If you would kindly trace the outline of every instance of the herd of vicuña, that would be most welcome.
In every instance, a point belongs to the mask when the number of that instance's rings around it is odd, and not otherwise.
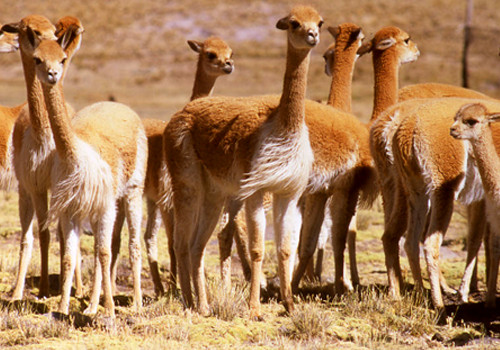
[[[121,229],[126,219],[129,233],[129,255],[133,279],[133,308],[138,311],[142,306],[141,275],[141,246],[142,196],[147,200],[147,221],[144,237],[148,261],[156,295],[165,294],[158,264],[157,234],[163,221],[167,235],[170,260],[169,290],[180,285],[185,306],[207,316],[210,312],[205,283],[204,255],[206,247],[224,212],[225,224],[219,234],[222,288],[231,291],[231,247],[234,238],[246,280],[250,282],[249,317],[261,319],[260,290],[267,281],[262,271],[267,210],[272,212],[281,300],[288,313],[294,310],[293,293],[298,293],[302,278],[321,279],[323,253],[328,237],[332,240],[335,265],[335,292],[343,293],[360,285],[355,256],[356,214],[359,207],[370,207],[380,193],[382,197],[384,220],[383,244],[390,296],[399,299],[404,286],[399,254],[399,241],[406,234],[404,246],[417,291],[424,289],[419,252],[422,243],[430,284],[433,307],[444,312],[443,293],[456,293],[445,281],[439,265],[439,250],[450,221],[456,198],[468,207],[467,263],[458,293],[462,302],[467,302],[479,248],[484,237],[487,260],[487,307],[494,307],[500,254],[500,127],[493,123],[500,120],[500,101],[470,89],[434,83],[398,87],[400,65],[415,61],[421,54],[408,33],[394,26],[383,27],[366,43],[361,27],[348,22],[328,29],[335,41],[325,53],[325,72],[333,78],[327,104],[306,99],[306,88],[311,51],[319,42],[323,19],[312,6],[296,6],[275,24],[286,36],[286,66],[281,95],[238,97],[210,96],[217,78],[233,71],[232,49],[217,36],[202,41],[188,40],[189,46],[199,55],[191,101],[167,121],[141,118],[125,104],[107,101],[95,103],[77,112],[65,101],[63,83],[70,61],[80,47],[85,28],[76,17],[62,17],[55,26],[44,16],[32,15],[1,27],[0,52],[20,51],[28,102],[16,107],[0,107],[2,122],[0,141],[0,183],[3,189],[18,188],[21,233],[18,271],[11,297],[13,301],[23,299],[26,276],[33,249],[35,215],[37,220],[41,262],[39,297],[49,296],[49,265],[50,223],[56,223],[60,245],[61,293],[58,312],[68,315],[74,278],[76,296],[83,297],[79,235],[89,226],[94,235],[94,269],[88,314],[96,314],[103,285],[105,315],[113,318]],[[352,78],[357,57],[372,53],[374,77],[373,115],[366,125],[351,112]],[[345,275],[344,251],[348,245],[351,275]],[[312,258],[318,249],[316,267]]]

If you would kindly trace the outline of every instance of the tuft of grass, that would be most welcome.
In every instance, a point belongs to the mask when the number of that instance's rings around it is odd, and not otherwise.
[[[232,283],[231,289],[228,291],[221,287],[221,282],[217,279],[208,279],[207,284],[208,295],[210,306],[210,312],[212,316],[224,321],[232,321],[238,317],[242,317],[246,312],[248,307],[247,303],[249,292],[246,284]]]
[[[310,340],[316,338],[324,338],[327,334],[330,327],[334,322],[332,311],[325,310],[324,306],[316,301],[311,300],[306,303],[301,303],[297,305],[296,309],[291,316],[291,321],[293,325],[292,334],[299,339]]]

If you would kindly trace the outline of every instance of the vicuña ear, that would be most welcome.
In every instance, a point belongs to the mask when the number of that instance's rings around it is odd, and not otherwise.
[[[79,27],[72,25],[70,25],[67,29],[57,40],[57,41],[63,49],[63,50],[67,51],[66,50],[77,36],[79,31]]]
[[[203,47],[203,43],[200,42],[195,40],[188,40],[187,42],[191,49],[196,52],[199,53],[201,52]]]
[[[373,49],[373,45],[372,41],[370,41],[366,43],[359,47],[358,51],[357,49],[357,54],[360,56],[362,56],[367,53],[371,52]]]
[[[11,24],[6,24],[2,26],[1,30],[5,32],[12,33],[19,33],[20,29],[20,27],[19,23],[9,23]]]
[[[498,122],[500,121],[500,112],[498,113],[493,113],[488,115],[488,119],[489,123],[493,123]]]
[[[27,29],[27,37],[29,42],[33,49],[37,47],[40,42],[40,40],[37,34],[28,26]]]
[[[338,26],[336,27],[329,26],[327,29],[330,34],[332,35],[335,40],[336,40],[338,35],[339,35],[340,31],[340,28]]]
[[[390,37],[391,38],[384,39],[377,44],[376,47],[377,50],[385,50],[392,46],[396,43],[396,40],[394,38]]]
[[[287,17],[282,18],[277,22],[276,27],[277,28],[281,30],[287,30],[289,27],[289,16],[285,16]]]
[[[350,36],[350,42],[353,42],[359,39],[362,34],[362,29],[360,28],[358,28],[352,32]]]

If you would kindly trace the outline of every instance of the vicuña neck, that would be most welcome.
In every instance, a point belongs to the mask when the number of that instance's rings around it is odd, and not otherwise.
[[[375,77],[373,111],[370,122],[375,121],[382,112],[391,106],[397,103],[398,96],[399,72],[399,65],[394,63],[384,52],[373,51],[373,59],[374,73]]]
[[[483,133],[482,137],[470,141],[472,145],[475,158],[485,190],[488,195],[496,197],[495,200],[500,200],[500,160],[495,147],[492,135],[491,130],[486,131],[488,132]]]
[[[332,70],[332,78],[330,92],[327,104],[349,113],[352,111],[351,101],[352,91],[352,79],[355,60],[355,57],[337,57],[337,53],[335,53]]]
[[[21,55],[27,91],[27,99],[29,111],[29,117],[31,126],[33,130],[33,136],[39,139],[39,141],[48,137],[52,137],[47,113],[45,106],[42,88],[40,81],[36,78],[35,67],[33,62],[33,58],[21,51]]]
[[[190,100],[195,100],[195,99],[211,95],[214,87],[215,82],[217,78],[216,76],[212,76],[205,73],[202,66],[202,64],[199,60],[198,64],[193,88],[192,93]]]
[[[278,117],[282,128],[288,132],[293,132],[301,129],[305,119],[305,98],[307,82],[307,76],[309,64],[309,57],[310,50],[294,50],[289,42],[287,52],[286,69],[283,88],[278,110],[279,115]]]
[[[76,162],[77,155],[76,142],[76,135],[72,129],[70,119],[66,107],[64,96],[59,84],[55,85],[43,85],[43,91],[49,117],[50,125],[53,134],[56,147],[56,149],[62,161],[72,162]]]

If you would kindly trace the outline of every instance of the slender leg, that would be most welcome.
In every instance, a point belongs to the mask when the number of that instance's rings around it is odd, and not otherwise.
[[[39,297],[45,297],[49,296],[49,283],[48,264],[49,254],[50,236],[50,232],[47,226],[48,216],[48,205],[47,192],[36,193],[32,198],[38,222],[39,232],[39,236],[41,259],[41,271],[39,291]]]
[[[399,298],[403,281],[401,270],[399,254],[399,241],[407,229],[408,209],[407,199],[405,194],[402,190],[402,185],[398,182],[391,182],[392,188],[386,189],[382,192],[386,196],[391,196],[392,198],[386,202],[392,203],[390,207],[395,209],[391,212],[388,211],[389,208],[384,208],[384,233],[382,237],[385,258],[385,262],[387,270],[389,287],[389,294],[395,298]]]
[[[177,262],[178,273],[177,273],[186,307],[193,308],[194,306],[191,287],[189,244],[191,237],[196,229],[200,207],[200,199],[201,195],[199,191],[194,188],[190,188],[186,185],[181,185],[177,191],[174,190],[174,194],[173,198],[174,204],[174,239],[175,255]]]
[[[116,285],[117,273],[119,254],[121,243],[121,234],[125,218],[125,213],[124,202],[121,200],[117,202],[117,211],[116,218],[113,229],[111,247],[112,251],[111,258],[111,276],[112,294],[115,295],[117,294],[117,289]]]
[[[356,254],[356,246],[357,224],[357,211],[352,218],[351,222],[349,226],[347,239],[347,243],[349,254],[349,262],[351,277],[351,282],[354,287],[359,285],[360,283],[359,275],[357,267]]]
[[[490,308],[494,308],[496,305],[496,289],[500,258],[500,235],[498,231],[498,227],[492,228],[491,226],[492,234],[490,238],[490,243],[489,247],[490,253],[489,272],[488,277],[487,284],[486,307]]]
[[[19,188],[19,212],[21,225],[20,255],[17,276],[11,300],[22,300],[26,275],[33,248],[34,235],[33,234],[34,210],[31,199],[23,189]]]
[[[236,227],[234,236],[234,240],[236,245],[237,252],[241,263],[244,276],[246,281],[250,282],[251,278],[251,272],[250,255],[248,249],[248,236],[246,226],[246,222],[244,216],[244,212],[240,211],[235,219]],[[263,281],[265,282],[265,277]]]
[[[206,192],[201,208],[199,219],[195,235],[191,238],[190,243],[191,270],[195,292],[198,298],[197,308],[201,315],[209,315],[209,310],[208,301],[206,293],[204,270],[204,263],[203,259],[206,245],[211,236],[220,217],[225,199],[223,195],[214,190],[210,190]]]
[[[305,195],[305,206],[302,227],[300,234],[299,255],[299,261],[294,273],[292,280],[292,289],[294,293],[298,293],[298,287],[307,267],[313,256],[318,242],[318,238],[321,230],[321,226],[323,222],[325,210],[325,205],[328,195],[324,193]]]
[[[336,199],[331,201],[330,211],[332,215],[332,239],[335,263],[335,288],[338,293],[343,293],[348,287],[344,280],[344,254],[349,226],[356,209],[358,194],[352,190],[338,189],[331,196]]]
[[[147,206],[147,222],[144,237],[150,271],[154,286],[156,296],[158,297],[164,294],[164,290],[161,279],[158,266],[158,256],[157,235],[161,225],[161,214],[160,209],[153,200],[149,199],[146,200]]]
[[[174,213],[173,209],[162,209],[160,210],[162,217],[168,242],[168,248],[170,260],[170,273],[168,281],[169,288],[173,291],[176,287],[177,281],[177,263],[174,246]]]
[[[468,302],[468,299],[472,277],[473,273],[477,266],[477,257],[486,228],[486,222],[485,207],[484,200],[470,204],[467,208],[468,216],[467,254],[466,266],[464,274],[459,288],[460,300],[465,303]]]
[[[275,194],[273,198],[273,223],[275,234],[275,242],[277,251],[278,263],[278,273],[280,281],[280,288],[281,298],[288,313],[291,313],[294,309],[291,289],[290,258],[296,253],[292,251],[292,245],[294,240],[298,241],[298,237],[293,237],[300,232],[301,216],[298,203],[299,197],[291,197]]]
[[[63,263],[61,270],[62,270],[62,284],[61,299],[59,304],[58,311],[67,315],[69,311],[70,296],[73,276],[76,263],[77,253],[80,238],[79,235],[79,230],[73,221],[71,221],[67,215],[62,215],[60,218],[61,229],[65,238],[64,240]]]
[[[266,224],[265,212],[263,204],[263,196],[261,192],[258,192],[245,200],[245,209],[249,242],[249,246],[252,268],[252,273],[250,287],[250,299],[249,303],[250,309],[250,319],[261,319],[260,300],[260,281],[265,248],[264,241],[265,228]]]
[[[143,188],[136,188],[127,196],[125,205],[127,222],[129,233],[129,253],[130,263],[132,267],[133,274],[134,294],[134,304],[133,306],[135,311],[139,311],[142,307],[142,299],[141,278],[142,262],[140,238],[141,232],[142,210],[142,196]]]
[[[420,242],[425,233],[426,223],[429,211],[429,199],[427,194],[423,191],[410,194],[409,208],[408,231],[404,246],[408,259],[413,278],[415,282],[415,288],[423,292],[424,288],[420,264]]]
[[[424,243],[424,250],[431,287],[431,292],[433,304],[437,309],[444,309],[444,304],[441,293],[440,284],[439,253],[439,249],[450,221],[453,209],[454,191],[448,187],[443,187],[434,191],[431,196],[431,207],[429,229],[425,236]]]
[[[84,311],[84,314],[91,315],[95,314],[97,312],[102,283],[102,269],[101,265],[99,261],[99,237],[101,234],[101,228],[97,225],[93,223],[92,225],[92,229],[94,233],[94,272],[92,282],[92,286],[89,305]]]
[[[242,206],[242,202],[234,199],[232,199],[227,202],[226,208],[228,215],[228,220],[223,229],[219,232],[218,237],[219,245],[220,263],[221,277],[225,291],[230,291],[231,285],[231,252],[233,237],[238,236],[234,234],[238,228],[235,219]]]

